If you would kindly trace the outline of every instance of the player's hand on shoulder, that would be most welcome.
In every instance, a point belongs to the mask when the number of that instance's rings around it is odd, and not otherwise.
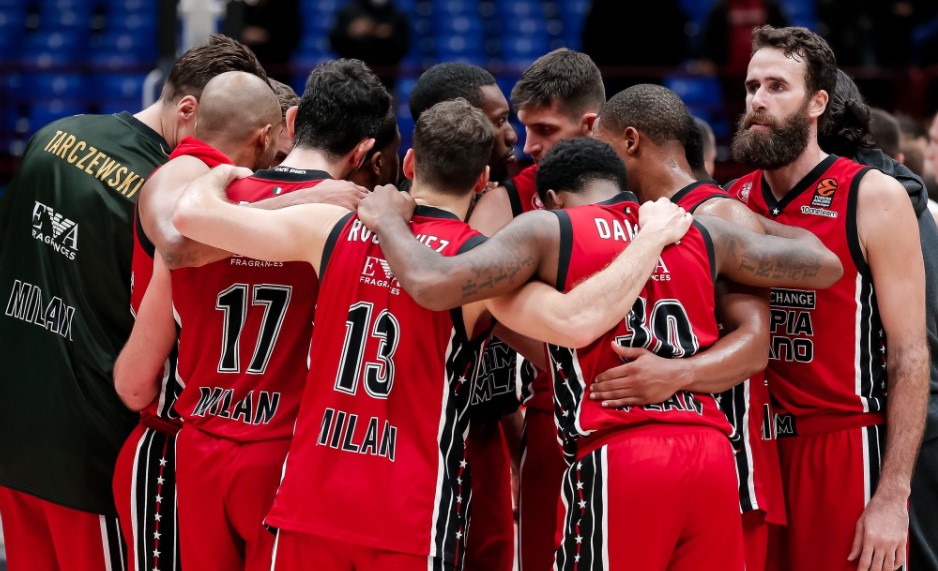
[[[361,201],[368,193],[367,189],[347,180],[328,179],[320,182],[313,187],[302,189],[292,192],[288,195],[291,199],[291,205],[312,203],[336,205],[352,211],[356,209]]]
[[[372,231],[376,231],[379,224],[389,219],[396,218],[408,221],[412,218],[416,203],[408,193],[399,191],[392,185],[383,185],[375,188],[375,190],[362,200],[358,210],[358,216],[362,223]]]
[[[694,218],[682,208],[666,198],[662,197],[654,201],[647,201],[639,207],[639,226],[642,234],[653,235],[660,238],[664,244],[675,243],[685,235]]]
[[[203,176],[211,179],[216,186],[220,185],[223,190],[231,183],[239,179],[253,175],[253,170],[246,168],[228,164],[222,164],[213,168]]]

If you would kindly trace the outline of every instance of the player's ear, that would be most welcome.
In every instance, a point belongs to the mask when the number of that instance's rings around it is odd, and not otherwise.
[[[176,116],[183,122],[194,121],[197,115],[199,103],[195,97],[191,95],[187,95],[179,99],[176,105]]]
[[[298,106],[293,106],[288,108],[285,115],[285,121],[289,136],[292,141],[294,139],[295,127],[295,122],[298,109]]]
[[[362,167],[368,153],[375,144],[375,138],[367,138],[360,141],[352,151],[350,163],[352,166],[352,171]]]
[[[483,170],[476,182],[473,188],[476,194],[481,193],[487,187],[489,180],[490,172],[490,168],[487,164]]]
[[[270,124],[266,124],[263,128],[258,130],[257,139],[257,145],[261,153],[265,152],[274,144],[273,131],[273,126]]]
[[[581,135],[584,136],[591,135],[593,131],[596,124],[597,113],[587,113],[582,116],[580,122],[580,127]]]
[[[562,194],[557,192],[552,189],[548,189],[545,196],[544,207],[549,210],[556,210],[564,208],[563,203]]]
[[[381,151],[378,151],[373,154],[369,160],[369,167],[372,173],[377,176],[380,175],[384,160],[384,158]]]
[[[823,114],[827,107],[829,99],[829,93],[825,90],[819,90],[809,97],[809,102],[808,115],[812,118],[818,118]]]
[[[625,129],[624,133],[624,137],[626,152],[630,154],[637,153],[640,142],[640,134],[635,128],[630,126]]]
[[[407,150],[402,163],[402,171],[405,177],[410,180],[414,180],[415,167],[414,160],[414,152],[413,148]]]

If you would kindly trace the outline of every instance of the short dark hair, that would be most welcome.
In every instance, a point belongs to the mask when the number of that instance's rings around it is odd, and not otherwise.
[[[297,146],[319,150],[334,158],[342,156],[350,151],[363,139],[376,136],[390,109],[390,95],[376,75],[361,60],[349,59],[339,59],[322,63],[311,72],[298,108],[295,124],[295,142]]]
[[[900,129],[897,120],[890,114],[884,110],[877,108],[871,108],[870,121],[870,130],[874,143],[887,155],[894,158],[900,153]]]
[[[487,165],[493,147],[495,134],[490,120],[478,109],[462,98],[438,103],[422,113],[416,123],[413,142],[416,175],[422,183],[428,184],[441,191],[459,195],[469,192]]]
[[[171,103],[188,95],[199,99],[206,84],[216,76],[229,71],[241,71],[255,75],[269,82],[266,72],[252,51],[245,45],[227,36],[216,34],[211,35],[207,44],[189,49],[177,59],[171,69],[163,88],[160,98],[165,103]]]
[[[627,190],[627,174],[625,165],[612,147],[601,140],[590,137],[582,137],[560,141],[539,161],[535,182],[538,195],[543,203],[548,190],[577,193],[582,191],[588,183],[598,180],[607,180],[617,185],[621,191]]]
[[[827,120],[818,128],[818,144],[826,152],[852,158],[859,149],[873,147],[874,143],[870,127],[871,112],[853,80],[844,72],[838,69],[835,75],[836,79],[835,87],[829,94],[828,108],[826,112]]]
[[[687,141],[685,145],[685,156],[689,166],[693,172],[705,170],[705,157],[707,148],[712,146],[712,142],[706,131],[710,127],[705,121],[697,117],[692,116],[692,120],[689,126]]]
[[[827,42],[819,35],[803,27],[792,27],[776,28],[766,25],[753,30],[753,53],[763,48],[774,48],[779,49],[787,56],[795,56],[805,62],[806,67],[805,78],[807,90],[812,94],[820,90],[825,90],[829,95],[835,90],[837,79],[837,64],[835,55]]]
[[[300,98],[290,86],[274,79],[270,79],[269,82],[271,87],[278,99],[280,106],[282,116],[285,118],[287,110],[291,107],[298,106],[300,102]]]
[[[418,79],[411,92],[408,101],[411,114],[415,121],[420,117],[423,112],[440,102],[462,97],[475,107],[481,108],[483,101],[481,87],[497,84],[494,76],[486,70],[474,65],[457,62],[449,62],[435,65],[426,70]]]
[[[622,91],[611,98],[604,106],[599,115],[600,128],[619,133],[631,126],[658,145],[674,141],[682,146],[686,145],[692,119],[682,99],[674,92],[663,86],[651,84],[638,84]]]
[[[894,115],[898,123],[901,133],[906,136],[914,139],[921,138],[928,138],[928,130],[922,122],[916,120],[905,113],[898,112]]]
[[[389,110],[385,118],[382,122],[379,129],[375,135],[375,141],[374,145],[367,154],[365,158],[369,158],[386,147],[395,137],[398,131],[398,122],[392,106]]]
[[[559,48],[540,57],[526,70],[511,92],[511,99],[516,110],[540,106],[550,107],[554,102],[559,102],[561,108],[568,116],[577,117],[587,112],[599,111],[605,101],[605,91],[600,71],[591,58],[586,54],[565,48]]]

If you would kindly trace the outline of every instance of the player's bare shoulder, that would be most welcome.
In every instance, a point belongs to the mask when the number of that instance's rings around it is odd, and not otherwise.
[[[747,229],[761,234],[765,232],[763,226],[759,221],[758,218],[745,204],[733,199],[714,198],[701,203],[694,212],[695,215],[700,215],[711,216],[729,222],[734,223]]]
[[[476,203],[468,222],[474,229],[488,236],[492,236],[497,231],[509,223],[513,217],[512,207],[507,188],[501,185],[482,194]]]

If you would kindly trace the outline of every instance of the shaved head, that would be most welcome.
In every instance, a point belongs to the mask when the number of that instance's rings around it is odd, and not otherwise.
[[[278,135],[282,124],[280,103],[269,85],[259,77],[241,71],[233,71],[220,74],[208,82],[203,90],[199,105],[196,135],[201,140],[213,144],[217,141],[225,141],[238,144],[244,142],[253,141],[255,135],[269,125],[274,130],[270,135],[273,139]],[[269,166],[271,161],[266,158],[259,163],[267,162],[259,166]]]

